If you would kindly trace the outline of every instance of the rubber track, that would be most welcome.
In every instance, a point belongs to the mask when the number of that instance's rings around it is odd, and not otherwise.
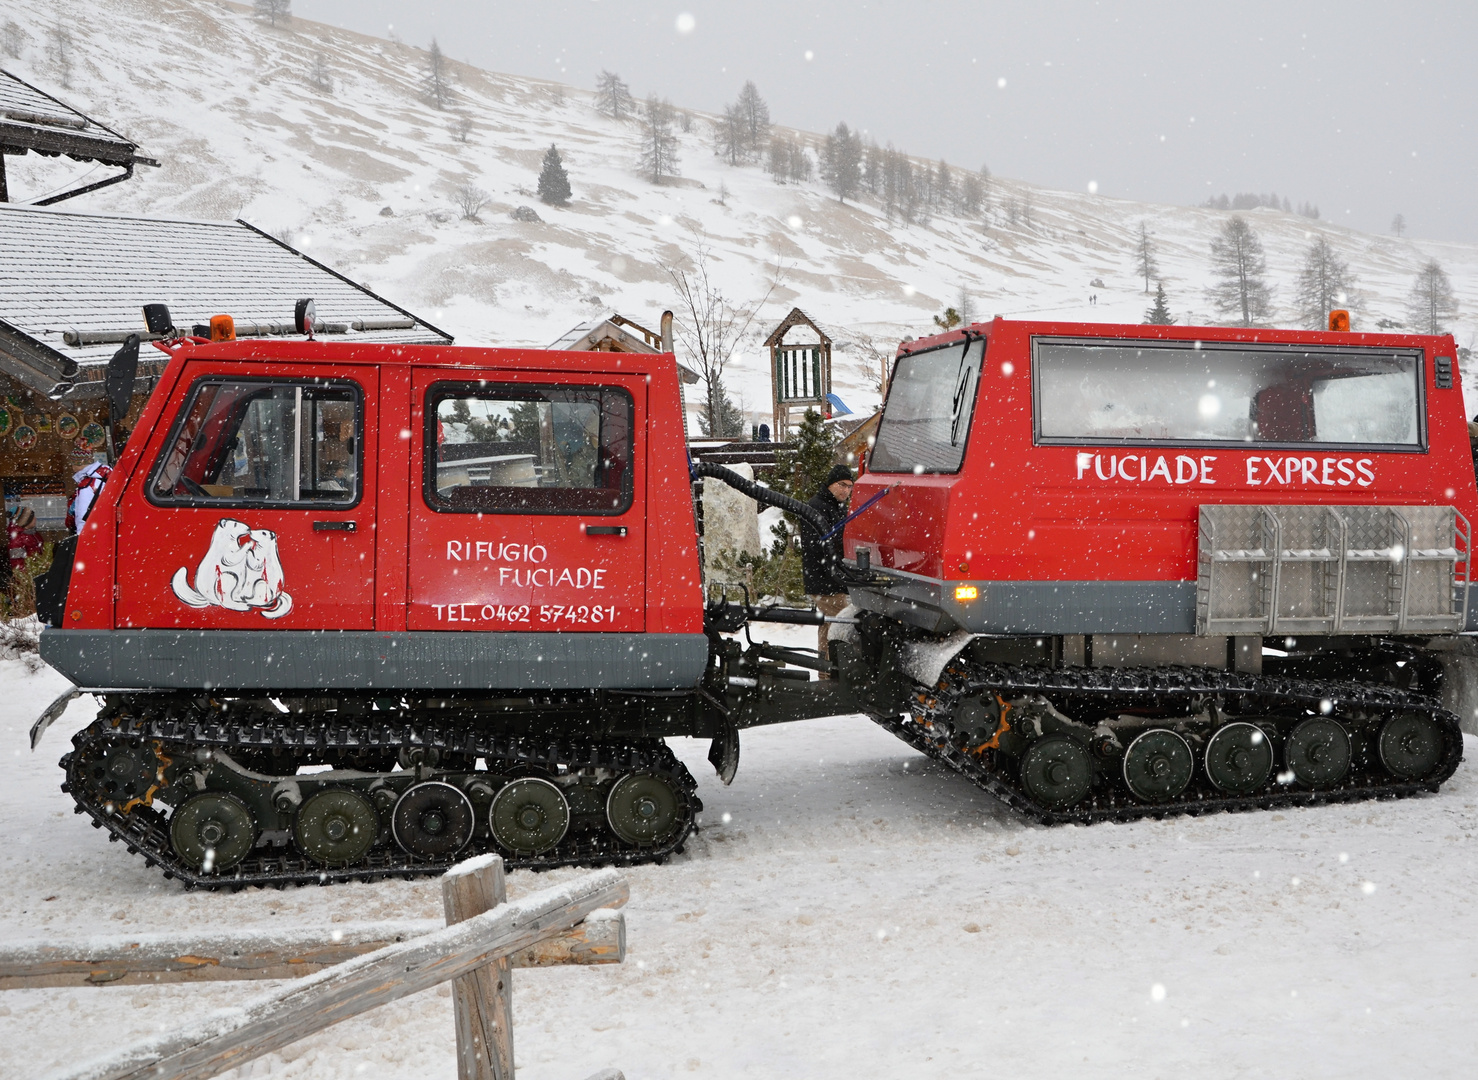
[[[1043,824],[1087,824],[1166,816],[1302,806],[1401,797],[1436,791],[1454,773],[1462,758],[1462,737],[1458,718],[1423,695],[1382,686],[1280,678],[1194,668],[1038,668],[956,662],[949,664],[935,689],[916,688],[909,718],[873,716],[878,724],[921,752],[944,763],[1022,815]],[[1121,698],[1126,706],[1191,704],[1194,699],[1214,697],[1229,714],[1251,716],[1295,708],[1321,714],[1321,703],[1328,700],[1337,708],[1377,713],[1420,712],[1437,722],[1444,732],[1446,750],[1440,770],[1428,781],[1406,782],[1354,775],[1333,788],[1313,790],[1277,784],[1272,778],[1265,789],[1243,796],[1228,796],[1210,787],[1200,776],[1180,799],[1150,804],[1138,802],[1121,784],[1106,790],[1096,786],[1083,803],[1068,810],[1052,810],[1032,800],[1012,773],[991,766],[932,734],[923,724],[936,719],[947,719],[958,701],[984,692],[1008,698],[1025,693]]]
[[[456,862],[485,850],[502,853],[507,868],[547,869],[573,865],[630,865],[661,861],[680,849],[696,827],[695,816],[702,809],[693,777],[665,744],[599,743],[549,738],[491,736],[471,728],[387,723],[235,723],[204,719],[176,706],[165,706],[159,715],[125,715],[100,719],[73,736],[74,749],[59,761],[67,776],[61,788],[76,800],[75,812],[86,814],[115,841],[189,887],[211,889],[318,884],[440,874]],[[634,771],[652,772],[669,782],[686,812],[684,825],[668,844],[650,847],[627,846],[611,833],[571,833],[553,852],[540,856],[516,856],[499,850],[490,839],[476,837],[453,857],[434,859],[403,853],[392,840],[376,847],[366,859],[349,867],[327,868],[301,855],[293,847],[258,849],[225,874],[205,874],[180,861],[172,850],[167,819],[156,808],[139,806],[127,814],[114,813],[89,796],[89,785],[74,772],[84,747],[94,740],[159,741],[186,754],[198,747],[247,748],[276,747],[309,750],[416,747],[534,767],[605,768],[619,775]]]

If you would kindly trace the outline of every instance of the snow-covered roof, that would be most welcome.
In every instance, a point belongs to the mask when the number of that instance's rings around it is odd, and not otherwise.
[[[661,353],[660,336],[619,315],[613,314],[601,319],[577,324],[547,347],[551,350],[576,351],[612,351],[642,353]],[[678,362],[679,373],[684,383],[693,384],[699,381],[699,375],[688,366]],[[638,332],[634,333],[622,327],[632,327]],[[653,337],[659,342],[653,345]]]
[[[605,343],[604,351],[626,351],[640,353],[655,353],[660,351],[660,347],[652,344],[643,334],[629,332],[616,321],[617,316],[608,315],[600,319],[577,324],[547,347],[552,350],[583,351],[596,349]]]
[[[115,164],[129,164],[142,160],[136,155],[137,145],[125,137],[6,71],[0,69],[0,144],[5,144],[8,154],[32,150],[46,154],[64,154],[80,160],[92,160]]]
[[[129,333],[144,333],[143,304],[167,304],[175,326],[186,333],[220,313],[232,315],[240,337],[292,334],[294,307],[298,298],[314,298],[320,332],[331,340],[449,344],[451,336],[246,223],[184,221],[91,214],[0,204],[0,368],[41,392],[83,396],[99,391],[104,367]]]

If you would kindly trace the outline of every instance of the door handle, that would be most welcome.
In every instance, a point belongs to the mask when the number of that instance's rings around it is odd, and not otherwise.
[[[587,535],[611,535],[623,537],[627,536],[628,530],[626,526],[601,525],[587,525],[584,530]]]
[[[313,531],[317,532],[336,531],[357,532],[357,523],[353,520],[334,520],[330,521],[313,521]]]

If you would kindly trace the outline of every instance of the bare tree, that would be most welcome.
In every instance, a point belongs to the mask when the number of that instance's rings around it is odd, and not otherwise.
[[[1241,326],[1254,326],[1265,322],[1269,315],[1272,301],[1271,290],[1266,282],[1266,264],[1262,245],[1256,234],[1240,215],[1234,215],[1225,224],[1220,235],[1211,241],[1212,263],[1218,282],[1209,292],[1210,302],[1225,316],[1232,316]]]
[[[460,210],[463,220],[477,220],[479,212],[487,205],[491,198],[489,192],[469,182],[459,186],[453,193],[453,200]]]
[[[651,95],[644,104],[644,126],[640,156],[642,168],[653,183],[659,184],[666,178],[678,175],[677,136],[672,132],[673,110],[668,100]]]
[[[450,127],[451,132],[458,142],[467,143],[473,128],[473,121],[470,115],[464,112],[456,115],[451,122]]]
[[[1300,323],[1307,329],[1328,329],[1329,311],[1349,307],[1349,295],[1356,279],[1350,274],[1348,263],[1341,259],[1323,236],[1315,238],[1306,252],[1305,264],[1299,275],[1295,296],[1295,305]]]
[[[1151,278],[1158,275],[1159,269],[1155,255],[1155,249],[1149,235],[1146,223],[1142,221],[1139,226],[1135,254],[1136,264],[1138,272],[1144,279],[1146,295],[1150,292],[1149,285]]]
[[[6,54],[13,58],[21,58],[28,40],[28,36],[22,27],[13,18],[6,21],[0,29],[0,46]]]
[[[254,10],[257,18],[267,20],[274,28],[279,22],[286,23],[291,22],[291,0],[254,0]]]
[[[1403,214],[1397,213],[1394,217],[1391,224],[1391,230],[1398,238],[1403,237],[1407,227],[1405,218]]]
[[[1408,320],[1416,333],[1438,334],[1447,333],[1447,323],[1458,315],[1458,305],[1447,275],[1437,260],[1431,260],[1420,269],[1408,299]]]
[[[315,53],[310,66],[309,81],[317,89],[326,93],[332,93],[334,85],[332,76],[329,70],[325,55],[321,51]]]
[[[74,62],[73,40],[70,31],[59,23],[51,28],[48,35],[47,51],[48,59],[57,71],[58,80],[64,88],[71,88]]]
[[[618,121],[624,119],[635,111],[635,105],[627,85],[616,73],[602,70],[597,79],[596,97],[598,110],[603,114]]]
[[[763,306],[783,281],[783,269],[778,263],[764,294],[757,302],[742,308],[736,307],[722,292],[710,274],[710,250],[700,237],[693,253],[691,271],[670,264],[664,267],[676,290],[679,313],[675,323],[675,330],[698,374],[705,390],[700,427],[707,433],[721,436],[738,433],[726,430],[726,421],[736,412],[724,393],[724,372],[734,352]]]
[[[445,109],[452,98],[451,75],[449,64],[436,39],[433,38],[428,52],[426,69],[423,75],[423,85],[426,98],[438,109]]]

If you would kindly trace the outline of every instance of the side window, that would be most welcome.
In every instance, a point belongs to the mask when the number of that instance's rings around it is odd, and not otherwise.
[[[436,383],[428,392],[425,414],[425,500],[433,510],[449,512],[621,514],[631,506],[633,398],[618,387],[540,385],[481,383]]]
[[[154,470],[148,489],[149,500],[160,505],[352,505],[359,499],[360,453],[360,391],[354,384],[339,383],[204,379],[197,381]]]

